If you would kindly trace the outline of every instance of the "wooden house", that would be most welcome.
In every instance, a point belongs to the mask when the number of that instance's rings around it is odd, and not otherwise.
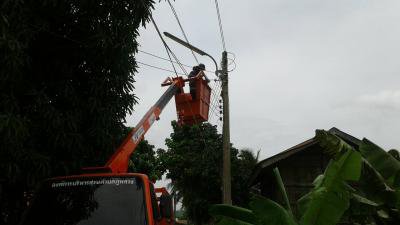
[[[297,200],[302,196],[310,191],[313,187],[312,183],[317,176],[323,173],[329,161],[329,157],[323,153],[320,146],[315,138],[311,138],[280,153],[259,162],[254,171],[250,182],[253,189],[262,195],[279,203],[283,204],[283,200],[277,186],[276,180],[273,174],[273,168],[278,167],[289,198],[290,203],[295,215],[297,214]],[[356,148],[360,145],[360,140],[335,128],[332,128],[328,131],[338,136],[349,144]]]

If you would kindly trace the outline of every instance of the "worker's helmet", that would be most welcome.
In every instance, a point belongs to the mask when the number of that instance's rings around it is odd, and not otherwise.
[[[198,69],[205,70],[205,65],[201,63],[200,63],[198,67],[200,68]]]

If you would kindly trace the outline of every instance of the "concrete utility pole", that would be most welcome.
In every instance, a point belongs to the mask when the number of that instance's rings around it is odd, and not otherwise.
[[[231,165],[230,142],[230,136],[229,113],[229,107],[228,84],[228,71],[227,52],[225,51],[222,53],[221,70],[218,70],[218,66],[216,60],[212,56],[196,47],[190,44],[167,32],[164,32],[164,35],[182,45],[203,56],[207,56],[211,58],[214,63],[216,68],[215,73],[221,79],[222,83],[222,92],[221,94],[223,102],[223,163],[222,183],[223,182],[222,188],[223,200],[222,198],[224,204],[232,204],[231,195]]]
[[[223,102],[223,161],[223,169],[222,178],[223,184],[222,188],[223,196],[223,204],[232,204],[231,195],[231,165],[230,142],[230,130],[229,107],[228,83],[228,70],[227,53],[225,50],[222,54],[221,68],[221,73],[220,77],[222,82],[222,90],[221,94]]]

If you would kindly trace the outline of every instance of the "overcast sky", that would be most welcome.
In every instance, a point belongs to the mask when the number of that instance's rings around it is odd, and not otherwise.
[[[275,0],[243,1],[219,0],[227,50],[235,54],[237,67],[230,75],[231,141],[236,148],[249,148],[260,151],[260,159],[266,158],[304,141],[314,136],[315,129],[328,129],[335,127],[358,138],[366,137],[387,150],[394,148],[400,149],[400,115],[400,0],[336,0],[332,1],[310,0]],[[213,0],[178,0],[172,2],[191,43],[207,52],[220,62],[222,47],[218,26],[215,6]],[[127,117],[127,125],[134,126],[161,95],[165,89],[160,86],[162,80],[174,74],[140,65],[139,71],[135,76],[136,95],[140,98],[134,114]],[[175,104],[172,100],[163,113],[159,122],[155,123],[145,137],[156,147],[164,147],[164,141],[172,131],[170,121],[176,119]],[[161,31],[167,31],[183,38],[176,21],[166,1],[161,1],[155,5],[153,15]],[[152,25],[147,23],[146,28],[140,29],[139,49],[167,58],[165,50]],[[188,49],[166,40],[182,63],[193,65],[197,63]],[[139,61],[172,70],[170,63],[138,52],[135,58]],[[205,57],[199,56],[200,61],[206,64],[207,70],[215,70],[212,61]],[[215,125],[217,121],[213,115],[211,120]]]

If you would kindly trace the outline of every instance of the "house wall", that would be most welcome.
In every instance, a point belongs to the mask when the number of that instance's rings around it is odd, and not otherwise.
[[[261,176],[260,190],[262,195],[280,203],[283,204],[282,196],[276,186],[275,177],[273,176],[272,169],[277,166],[278,167],[288,195],[290,203],[295,215],[297,215],[297,200],[310,191],[313,187],[312,183],[317,176],[323,173],[330,159],[324,154],[322,152],[319,145],[313,145],[305,149],[284,159],[273,165],[263,170]]]

